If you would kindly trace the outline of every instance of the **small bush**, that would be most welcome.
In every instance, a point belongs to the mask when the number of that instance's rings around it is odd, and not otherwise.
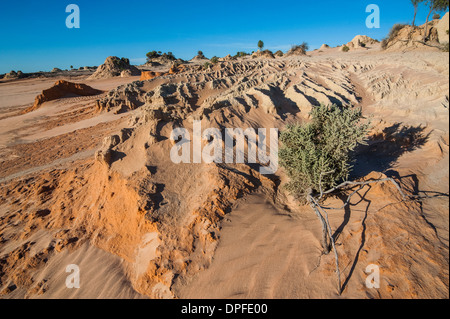
[[[165,58],[172,61],[176,60],[176,58],[172,52],[164,53],[163,53],[160,51],[151,51],[146,54],[147,58],[147,62],[150,62],[154,59],[161,58]]]
[[[245,52],[241,51],[239,51],[239,53],[238,51],[234,57],[236,58],[248,56],[249,54]]]
[[[219,62],[219,58],[217,56],[213,56],[215,57],[211,58],[211,60],[210,60],[212,64],[217,64]]]
[[[349,52],[350,50],[350,48],[346,45],[344,45],[342,49],[343,52]]]
[[[290,52],[296,52],[301,51],[302,54],[306,54],[306,53],[309,49],[309,45],[305,42],[304,42],[300,45],[296,45],[292,46]]]
[[[312,121],[306,124],[289,125],[281,134],[282,146],[279,153],[281,166],[285,168],[290,180],[286,187],[295,196],[304,202],[310,191],[319,192],[321,187],[325,190],[335,186],[340,181],[347,179],[351,170],[352,151],[360,144],[364,144],[370,126],[368,122],[362,122],[362,109],[341,108],[335,105],[327,106],[322,105],[313,109],[311,113]]]
[[[278,57],[283,57],[284,55],[284,53],[280,50],[278,51],[274,54],[274,55]]]
[[[208,62],[206,62],[203,66],[204,69],[207,70],[211,68],[212,66],[212,64]]]
[[[449,42],[448,42],[441,44],[440,49],[442,52],[449,52]]]
[[[437,20],[441,19],[441,15],[436,13],[436,14],[433,15],[433,20]]]
[[[160,52],[153,51],[151,51],[146,54],[147,58],[147,60],[151,60],[155,58],[157,58],[161,56],[161,52],[159,51]]]

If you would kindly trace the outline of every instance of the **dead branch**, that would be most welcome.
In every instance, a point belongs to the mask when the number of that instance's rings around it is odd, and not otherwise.
[[[378,183],[390,182],[394,185],[401,195],[402,199],[400,202],[411,200],[417,200],[425,198],[448,197],[448,194],[422,195],[405,195],[399,184],[392,178],[386,178],[375,180],[359,182],[346,181],[335,187],[323,192],[321,182],[323,176],[333,173],[334,172],[321,173],[319,186],[320,190],[320,194],[314,196],[311,188],[306,198],[320,220],[322,225],[322,238],[321,242],[323,249],[323,254],[329,254],[331,247],[334,251],[336,267],[336,272],[338,279],[338,291],[340,296],[342,292],[341,278],[339,266],[339,258],[335,243],[331,226],[329,220],[327,210],[341,210],[350,204],[351,198],[367,185]],[[324,196],[332,193],[336,191],[345,189],[348,186],[360,186],[348,196],[343,206],[337,208],[321,206],[320,202]]]

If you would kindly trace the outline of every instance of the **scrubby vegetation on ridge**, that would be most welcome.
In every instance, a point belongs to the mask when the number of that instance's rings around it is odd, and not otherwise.
[[[382,40],[381,45],[383,50],[387,49],[388,46],[390,42],[396,38],[401,30],[408,26],[405,24],[395,24],[391,29],[387,37],[386,38]]]
[[[163,58],[174,61],[176,58],[173,54],[172,52],[164,53],[163,53],[160,51],[151,51],[146,54],[147,58],[147,62],[151,62],[153,59],[162,58]]]

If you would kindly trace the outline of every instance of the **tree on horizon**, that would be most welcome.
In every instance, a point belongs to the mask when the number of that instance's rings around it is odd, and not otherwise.
[[[261,50],[264,48],[264,43],[261,39],[258,43],[258,47],[260,51]]]

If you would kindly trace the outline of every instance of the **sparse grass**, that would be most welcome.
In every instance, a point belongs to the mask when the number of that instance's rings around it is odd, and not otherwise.
[[[382,40],[381,45],[383,50],[386,50],[388,47],[390,42],[397,37],[399,33],[404,27],[409,26],[405,24],[395,24],[391,29],[388,35],[385,39]]]
[[[238,51],[234,57],[237,58],[244,57],[249,55],[251,54],[241,51],[239,51],[239,53]]]
[[[390,40],[394,39],[403,28],[407,26],[406,24],[395,24],[390,31],[388,35],[388,39]]]
[[[293,45],[290,51],[292,52],[296,52],[301,51],[302,54],[307,54],[305,53],[309,50],[309,46],[308,43],[304,42],[300,45]]]

